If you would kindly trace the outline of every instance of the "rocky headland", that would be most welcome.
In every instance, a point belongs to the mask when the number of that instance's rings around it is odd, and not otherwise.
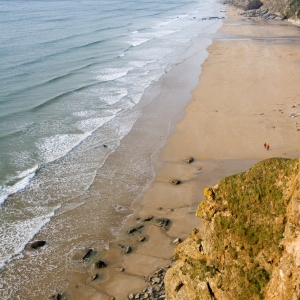
[[[223,299],[299,299],[300,293],[300,233],[300,188],[299,159],[272,158],[258,163],[245,172],[225,178],[215,186],[206,188],[204,192],[205,200],[201,202],[196,213],[202,219],[200,229],[194,229],[190,236],[177,246],[174,255],[176,262],[173,267],[166,272],[165,281],[166,298],[170,300],[189,299],[200,299],[204,300]]]
[[[246,10],[242,14],[248,17],[261,17],[265,19],[287,19],[297,25],[300,25],[300,0],[227,0],[225,2],[233,5],[243,10]]]

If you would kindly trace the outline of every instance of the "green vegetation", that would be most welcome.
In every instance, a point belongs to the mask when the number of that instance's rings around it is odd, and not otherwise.
[[[219,183],[218,187],[215,191],[216,201],[223,203],[221,211],[228,213],[226,214],[219,213],[215,217],[215,231],[218,232],[218,236],[214,242],[219,258],[224,255],[225,247],[224,241],[229,237],[231,243],[233,242],[236,247],[230,245],[226,248],[231,257],[234,262],[234,266],[228,266],[226,274],[229,283],[235,282],[240,288],[236,291],[240,300],[247,299],[263,299],[264,288],[269,281],[270,275],[257,260],[257,256],[262,252],[265,258],[265,263],[272,262],[276,262],[279,258],[281,250],[279,243],[283,236],[285,221],[286,206],[290,197],[287,193],[288,185],[291,175],[296,173],[298,166],[298,160],[294,160],[274,158],[259,163],[246,172],[225,178]],[[239,276],[233,274],[234,269],[238,272]],[[227,284],[229,288],[231,284]]]
[[[223,179],[216,188],[205,189],[205,196],[215,195],[201,203],[201,209],[206,212],[211,210],[211,206],[218,207],[211,219],[207,218],[213,225],[213,235],[209,237],[213,253],[210,253],[211,258],[221,264],[218,268],[211,266],[206,259],[196,260],[189,258],[180,270],[194,280],[205,281],[209,278],[215,278],[220,289],[227,292],[240,300],[257,299],[264,299],[264,288],[268,284],[271,274],[272,266],[278,263],[282,250],[280,245],[286,222],[286,208],[295,187],[292,180],[298,171],[298,160],[274,158],[260,162],[246,172]]]
[[[206,279],[208,277],[213,277],[216,273],[216,268],[212,266],[208,266],[207,263],[208,262],[204,259],[196,260],[197,259],[193,259],[189,258],[185,263],[181,270],[183,274],[189,274],[190,278],[193,280],[197,279],[198,280],[202,281]]]
[[[295,16],[299,18],[300,18],[300,0],[295,0],[291,2],[289,8],[286,12],[286,14],[285,12],[287,18],[291,18],[291,17]]]

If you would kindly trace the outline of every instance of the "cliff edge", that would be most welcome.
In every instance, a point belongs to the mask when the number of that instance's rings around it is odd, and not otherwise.
[[[221,180],[218,185],[204,189],[205,200],[201,202],[196,213],[202,220],[200,230],[194,229],[191,235],[176,248],[174,255],[176,261],[173,267],[167,271],[165,278],[166,295],[168,300],[190,299],[201,300],[215,299],[219,300],[268,299],[299,299],[300,295],[300,182],[299,158],[295,160],[280,158],[273,158],[258,163],[247,171]]]

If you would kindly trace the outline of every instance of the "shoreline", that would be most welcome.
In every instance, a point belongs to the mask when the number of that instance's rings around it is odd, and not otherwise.
[[[204,36],[197,37],[180,49],[180,55],[172,66],[165,70],[165,75],[148,90],[144,100],[133,109],[133,113],[143,114],[136,122],[131,131],[122,140],[118,148],[110,155],[101,169],[97,174],[92,185],[84,194],[77,197],[76,201],[83,204],[66,212],[60,213],[49,222],[37,233],[32,241],[39,240],[46,241],[46,245],[40,249],[32,250],[29,243],[18,257],[14,259],[4,268],[2,273],[4,280],[12,299],[25,298],[37,299],[46,298],[53,294],[67,294],[69,288],[78,292],[77,286],[83,286],[85,292],[81,299],[85,298],[94,293],[95,289],[88,287],[90,276],[94,271],[95,262],[105,254],[109,241],[115,240],[118,233],[128,216],[133,212],[132,203],[143,191],[153,179],[154,173],[153,168],[162,168],[159,159],[152,159],[152,152],[157,157],[167,137],[175,131],[175,125],[182,117],[183,110],[191,98],[190,92],[198,84],[198,77],[201,69],[199,61],[203,61],[207,56],[206,48],[211,42],[211,36],[220,27],[221,21],[215,20],[207,22],[208,27],[204,28]],[[81,260],[87,249],[96,249],[89,261]],[[101,142],[97,148],[103,149]],[[159,162],[154,167],[152,161]],[[31,281],[27,286],[22,283]],[[126,115],[122,121],[128,121]],[[218,5],[214,8],[218,12]],[[183,78],[182,73],[186,74]]]
[[[154,272],[171,264],[174,246],[173,241],[177,238],[184,239],[191,231],[193,227],[199,228],[199,220],[195,215],[196,208],[203,198],[202,191],[206,186],[215,184],[225,176],[246,170],[257,161],[275,156],[298,157],[300,152],[297,148],[298,126],[288,115],[297,109],[295,101],[300,100],[297,94],[297,82],[295,61],[299,62],[300,56],[295,50],[297,45],[291,42],[293,36],[300,37],[296,27],[280,21],[246,20],[237,14],[237,9],[227,5],[227,18],[218,33],[220,37],[215,39],[208,49],[209,55],[202,66],[203,70],[200,76],[200,82],[193,92],[193,98],[186,108],[184,117],[176,126],[177,130],[168,139],[161,156],[155,159],[154,164],[162,165],[151,184],[132,205],[134,212],[126,221],[116,241],[110,243],[109,250],[101,254],[101,258],[107,264],[107,268],[91,270],[87,280],[87,274],[79,274],[73,278],[66,292],[72,299],[125,299],[131,293],[140,293],[147,288],[145,277],[153,276]],[[165,230],[156,224],[156,219],[166,218],[170,221]],[[175,187],[168,182],[173,179],[179,179],[183,183]],[[186,164],[183,160],[191,156],[196,160],[190,164]],[[264,141],[270,143],[271,149],[267,152],[263,146]],[[126,253],[126,246],[130,246],[130,253]],[[129,235],[128,230],[138,228]],[[142,237],[146,237],[143,242],[138,241]],[[92,280],[97,273],[99,278]],[[151,220],[143,221],[151,216]]]
[[[150,159],[154,174],[163,168],[164,163],[161,159],[161,155],[166,143],[170,136],[176,132],[176,125],[183,117],[183,111],[186,106],[192,100],[191,90],[197,86],[199,75],[201,72],[201,64],[196,65],[199,61],[203,61],[208,57],[207,48],[210,44],[212,39],[210,35],[196,38],[188,51],[183,53],[182,58],[183,60],[151,87],[150,94],[146,95],[144,100],[141,104],[136,106],[138,110],[141,106],[143,110],[143,115],[134,126],[132,131],[123,140],[141,140],[139,135],[142,127],[153,120],[160,122],[152,126],[157,129],[154,135],[159,135],[160,144],[152,154]],[[69,299],[110,299],[109,295],[113,295],[112,291],[103,293],[102,291],[107,289],[107,285],[110,281],[112,276],[115,276],[114,282],[120,279],[122,285],[127,285],[121,288],[120,300],[124,297],[124,289],[131,288],[132,284],[133,276],[138,276],[133,280],[137,280],[137,289],[144,285],[138,277],[142,276],[141,272],[137,274],[132,270],[132,275],[127,271],[120,273],[122,257],[125,252],[125,248],[118,245],[122,243],[126,246],[129,242],[133,254],[138,247],[136,242],[132,244],[127,238],[128,236],[127,231],[131,229],[126,226],[135,227],[137,212],[136,207],[139,211],[140,206],[140,202],[146,192],[150,189],[155,179],[153,174],[153,177],[144,188],[142,194],[135,199],[131,204],[130,208],[132,212],[126,219],[116,239],[109,243],[109,248],[101,250],[94,254],[88,263],[92,266],[90,271],[83,273],[78,272],[69,277],[69,286],[63,294]],[[105,261],[108,267],[100,270],[102,274],[98,274],[93,267],[99,259]],[[194,68],[184,78],[180,77],[181,73],[185,73],[190,67]],[[168,122],[167,129],[162,130],[162,124]],[[144,226],[143,232],[147,231],[149,226]],[[154,217],[147,225],[151,225],[155,219]],[[146,234],[145,241],[149,240],[149,234]],[[91,280],[97,275],[96,281]],[[157,106],[161,109],[157,113]],[[164,258],[163,261],[168,261],[169,259]],[[152,255],[146,254],[147,258]],[[198,44],[201,44],[200,51]],[[165,132],[165,136],[160,135]],[[206,45],[204,49],[202,45]],[[155,268],[158,263],[156,261]],[[152,97],[151,101],[148,100]]]

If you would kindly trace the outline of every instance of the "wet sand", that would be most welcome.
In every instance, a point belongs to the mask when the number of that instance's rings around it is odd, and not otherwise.
[[[267,21],[259,19],[246,19],[239,16],[236,8],[228,7],[226,20],[216,36],[212,45],[208,48],[209,56],[203,65],[199,84],[193,92],[192,100],[185,109],[185,116],[177,125],[177,131],[169,137],[163,151],[151,158],[155,173],[155,177],[151,184],[132,205],[134,212],[127,220],[116,241],[111,243],[108,250],[100,251],[90,258],[91,266],[100,259],[106,263],[106,269],[93,267],[87,272],[73,274],[69,278],[69,287],[64,294],[71,299],[83,299],[98,300],[115,298],[125,300],[130,293],[140,293],[148,287],[145,278],[152,275],[156,270],[167,267],[172,264],[173,249],[177,246],[172,243],[177,238],[183,239],[189,235],[194,227],[199,228],[200,221],[195,215],[196,208],[203,198],[203,189],[208,186],[217,184],[221,178],[247,169],[259,160],[277,156],[296,157],[300,156],[300,117],[289,117],[300,112],[300,94],[299,90],[300,68],[300,32],[298,28],[284,21]],[[165,228],[156,225],[159,218],[166,218],[170,221]],[[183,159],[193,157],[194,161],[188,165]],[[171,179],[181,180],[179,185],[170,184]],[[265,142],[271,146],[269,152],[263,147]],[[128,231],[133,228],[137,229],[129,235]],[[125,252],[129,245],[130,253]],[[143,220],[151,216],[152,220]]]

